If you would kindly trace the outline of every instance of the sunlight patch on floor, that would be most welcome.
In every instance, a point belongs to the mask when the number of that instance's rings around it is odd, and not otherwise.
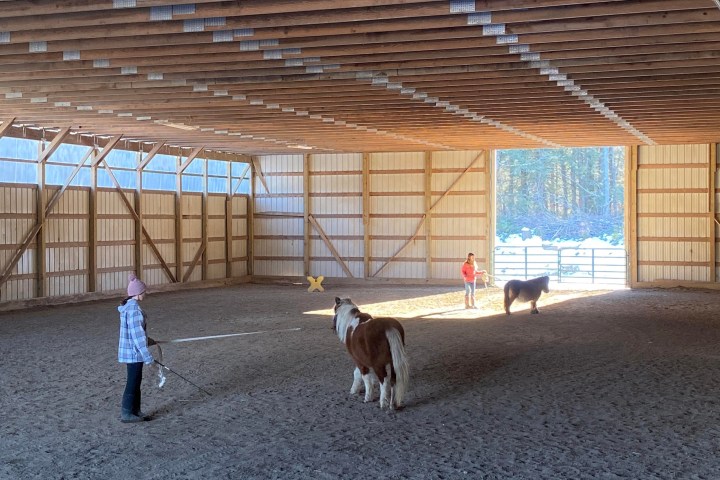
[[[502,289],[490,287],[486,289],[479,289],[476,294],[476,303],[477,309],[464,309],[464,292],[462,291],[427,296],[411,297],[404,299],[358,305],[361,311],[370,314],[375,317],[393,317],[401,319],[434,319],[471,320],[504,314]],[[575,299],[607,294],[613,290],[581,290],[575,291],[563,290],[551,291],[541,296],[538,302],[538,307],[542,312],[543,306],[555,304]],[[530,303],[522,303],[515,301],[510,310],[514,313],[527,312],[530,307]],[[333,308],[303,312],[307,314],[333,316]]]

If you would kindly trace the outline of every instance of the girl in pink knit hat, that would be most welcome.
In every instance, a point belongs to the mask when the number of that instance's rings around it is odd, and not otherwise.
[[[118,361],[127,365],[127,378],[126,385],[122,399],[121,420],[124,423],[138,422],[151,419],[140,410],[141,398],[140,385],[141,387],[143,364],[153,364],[154,359],[148,348],[148,338],[146,334],[146,315],[139,305],[146,295],[146,284],[139,279],[132,272],[128,277],[127,297],[118,308],[120,315],[120,327]]]

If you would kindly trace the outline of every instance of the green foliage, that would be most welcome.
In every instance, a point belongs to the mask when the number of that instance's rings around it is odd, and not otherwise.
[[[505,150],[497,152],[497,234],[502,240],[513,234],[520,234],[523,227],[529,228],[534,235],[539,235],[545,240],[579,240],[590,237],[601,237],[618,244],[623,243],[624,187],[624,149],[620,147],[599,147],[595,148],[576,148],[523,150]]]

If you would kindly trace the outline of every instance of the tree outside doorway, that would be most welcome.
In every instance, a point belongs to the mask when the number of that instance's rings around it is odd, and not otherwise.
[[[494,253],[494,267],[496,280],[504,281],[514,278],[530,278],[548,274],[554,282],[572,284],[626,285],[626,254],[624,246],[624,177],[625,148],[621,147],[597,147],[593,148],[576,148],[496,151],[496,245]]]

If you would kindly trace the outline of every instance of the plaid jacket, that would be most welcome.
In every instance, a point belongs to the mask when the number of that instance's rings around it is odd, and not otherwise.
[[[119,338],[118,361],[121,363],[130,363],[143,362],[147,364],[154,362],[153,355],[149,352],[147,345],[145,314],[135,299],[129,299],[126,304],[118,307],[120,314],[120,333]]]

